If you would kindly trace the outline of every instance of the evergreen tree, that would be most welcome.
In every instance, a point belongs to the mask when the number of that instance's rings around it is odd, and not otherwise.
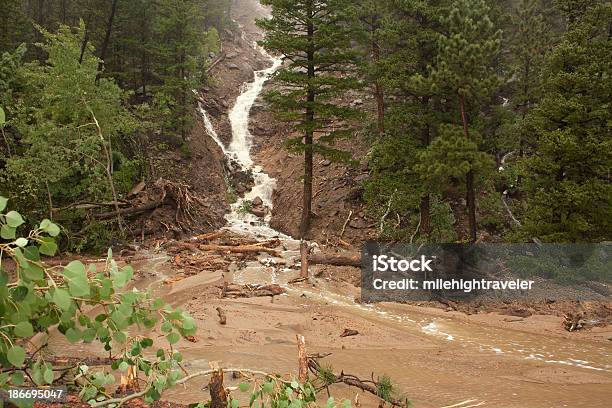
[[[178,2],[174,0],[161,0],[156,3],[154,30],[157,38],[155,60],[158,67],[157,72],[162,83],[158,90],[157,97],[162,106],[168,108],[168,114],[163,115],[165,129],[179,132],[184,141],[192,123],[192,113],[195,96],[192,90],[197,88],[201,82],[204,63],[204,17],[202,5],[200,0],[187,0]]]
[[[561,42],[547,55],[543,68],[543,97],[541,103],[527,118],[529,129],[534,133],[536,141],[533,156],[526,161],[527,175],[528,208],[524,225],[526,234],[551,242],[608,241],[612,236],[612,186],[610,176],[610,169],[612,165],[612,80],[612,5],[608,2],[596,2],[569,0],[559,0],[559,5],[566,15],[568,30]]]
[[[489,9],[484,0],[456,0],[448,13],[442,20],[444,30],[439,39],[439,52],[433,76],[435,87],[444,91],[457,102],[465,139],[471,142],[478,142],[470,133],[470,113],[475,116],[479,113],[481,106],[491,95],[498,85],[498,78],[491,65],[499,52],[501,31],[495,30],[492,22],[488,15]],[[470,161],[472,167],[466,170],[466,198],[471,241],[477,240],[475,171],[478,165]]]
[[[283,55],[287,63],[276,74],[275,78],[283,86],[282,90],[269,92],[267,97],[280,118],[293,123],[295,129],[301,135],[289,139],[286,144],[291,151],[304,153],[303,201],[300,236],[304,238],[309,229],[312,210],[313,159],[315,153],[337,160],[348,160],[350,155],[337,149],[333,145],[336,138],[350,135],[349,129],[329,126],[332,121],[344,120],[355,115],[351,109],[338,105],[337,98],[345,91],[356,86],[358,82],[348,74],[353,55],[350,49],[349,29],[341,18],[347,4],[341,0],[263,0],[262,4],[272,6],[272,18],[257,22],[267,32],[262,44],[267,50]]]

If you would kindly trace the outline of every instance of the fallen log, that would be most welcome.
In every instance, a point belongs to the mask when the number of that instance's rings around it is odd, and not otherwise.
[[[236,253],[257,253],[264,252],[272,255],[277,257],[281,257],[279,251],[273,249],[258,245],[246,245],[232,246],[222,245],[206,244],[198,245],[198,249],[205,251],[216,251]]]
[[[95,215],[93,216],[97,219],[102,220],[114,218],[118,215],[123,216],[136,215],[148,211],[152,210],[160,206],[163,202],[163,200],[157,200],[138,207],[129,208],[123,209],[116,211],[107,212]]]
[[[263,285],[250,285],[229,285],[220,287],[224,292],[226,297],[232,297],[234,298],[243,297],[247,298],[254,297],[277,296],[286,292],[284,288],[277,284]]]
[[[311,264],[319,264],[339,266],[348,266],[361,267],[361,254],[333,254],[335,255],[318,253],[319,254],[312,254],[308,256],[308,262]]]

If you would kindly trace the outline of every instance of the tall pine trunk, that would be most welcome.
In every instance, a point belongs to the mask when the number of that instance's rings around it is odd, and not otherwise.
[[[309,231],[312,209],[313,162],[313,133],[311,125],[314,121],[314,112],[313,107],[315,100],[315,92],[313,86],[313,81],[315,77],[314,26],[312,19],[314,8],[312,2],[309,2],[309,7],[308,14],[310,18],[307,25],[307,35],[310,47],[307,53],[307,64],[308,62],[307,73],[309,81],[307,95],[307,100],[308,104],[305,115],[308,128],[305,132],[304,141],[304,169],[303,192],[303,204],[300,228],[300,238],[304,239]]]
[[[476,210],[474,179],[474,172],[470,169],[466,176],[466,191],[467,189],[466,197],[468,212],[468,217],[471,243],[477,240]],[[469,140],[469,135],[468,124],[465,109],[465,99],[463,95],[459,95],[461,117],[463,125],[465,137]]]
[[[98,67],[98,72],[96,76],[96,83],[98,83],[103,69],[104,69],[106,62],[106,56],[110,40],[113,25],[114,17],[116,12],[117,4],[118,0],[113,0],[109,17],[107,23],[104,40],[101,47],[100,56],[100,61]]]
[[[377,119],[378,131],[381,136],[385,133],[385,111],[384,92],[381,85],[379,80],[375,78],[374,83],[375,98],[377,105]],[[379,63],[380,57],[380,46],[377,41],[373,37],[371,46],[372,50],[372,57],[375,64]]]
[[[425,193],[421,198],[419,209],[420,213],[420,228],[423,233],[429,237],[431,232],[430,211],[430,193]],[[431,142],[429,125],[426,125],[422,131],[422,143],[426,148]],[[426,96],[421,98],[421,104],[424,112],[426,112],[429,104],[429,97]]]

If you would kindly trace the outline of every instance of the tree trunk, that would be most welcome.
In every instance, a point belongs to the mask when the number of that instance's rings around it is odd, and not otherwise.
[[[304,138],[304,165],[303,204],[300,228],[300,238],[304,240],[309,230],[312,210],[313,161],[313,130],[306,130]],[[312,107],[315,101],[315,92],[313,82],[315,75],[315,70],[314,59],[315,55],[314,46],[314,25],[311,19],[314,13],[314,6],[312,2],[308,2],[308,14],[310,17],[307,27],[307,36],[309,44],[309,49],[307,53],[307,73],[309,82],[307,86],[307,100],[308,104],[305,115],[305,122],[310,125],[314,122],[314,112]]]
[[[383,135],[385,132],[385,113],[384,92],[380,83],[377,78],[374,81],[375,93],[375,97],[377,104],[377,122],[379,135]],[[372,56],[374,63],[378,63],[380,56],[380,47],[373,37],[372,42]]]
[[[420,207],[420,229],[423,233],[429,237],[431,232],[430,211],[430,197],[429,193],[425,193],[421,198]],[[427,147],[431,143],[430,130],[429,124],[426,124],[422,130],[422,140],[423,146]],[[427,95],[421,98],[421,103],[423,111],[425,112],[428,110],[430,99]]]
[[[102,71],[107,61],[105,61],[111,34],[113,22],[116,11],[117,4],[118,0],[113,0],[109,17],[106,28],[105,35],[103,42],[100,49],[100,61],[98,67],[98,72],[96,76],[96,83],[98,82]]]
[[[468,210],[468,215],[470,238],[471,242],[475,242],[477,238],[476,209],[474,179],[474,173],[471,169],[466,176],[466,199]],[[469,140],[469,132],[467,119],[465,109],[465,99],[463,95],[459,95],[461,117],[463,125],[465,137]]]
[[[426,194],[421,197],[420,206],[420,228],[423,233],[429,236],[431,232],[430,217],[430,198],[429,194]]]
[[[227,408],[228,404],[228,400],[226,391],[223,384],[223,372],[220,368],[217,372],[212,373],[210,380],[209,387],[211,399],[210,406],[212,408]]]

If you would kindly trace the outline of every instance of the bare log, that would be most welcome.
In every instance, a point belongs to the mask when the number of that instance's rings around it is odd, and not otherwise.
[[[268,248],[258,245],[246,245],[232,246],[220,245],[208,244],[198,245],[198,248],[203,251],[216,251],[236,253],[257,253],[264,252],[280,258],[280,253],[276,250]]]
[[[329,254],[320,254],[312,254],[308,256],[308,262],[312,264],[321,264],[339,266],[348,266],[361,267],[361,256],[358,254],[337,254],[333,255]]]
[[[285,289],[283,289],[280,285],[276,284],[272,284],[268,285],[225,285],[225,296],[237,298],[238,297],[244,297],[246,298],[255,297],[276,296],[285,293]]]
[[[148,211],[152,210],[160,206],[163,202],[163,200],[158,200],[146,204],[142,206],[136,207],[131,208],[121,209],[117,211],[108,212],[95,215],[93,216],[100,220],[108,219],[116,217],[117,215],[126,216],[139,214]]]
[[[308,357],[306,353],[305,346],[305,336],[297,334],[296,336],[298,348],[298,379],[300,383],[306,383],[308,378]]]

